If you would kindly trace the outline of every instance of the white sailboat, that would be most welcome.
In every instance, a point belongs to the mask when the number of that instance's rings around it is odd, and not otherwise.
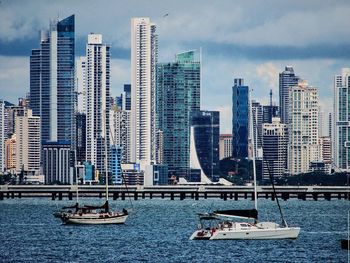
[[[62,209],[75,209],[75,211],[61,211],[53,215],[60,218],[64,224],[124,224],[128,216],[128,212],[125,208],[121,211],[110,211],[108,199],[108,175],[107,152],[107,143],[105,139],[105,169],[106,191],[105,193],[106,199],[105,203],[101,206],[94,206],[86,205],[82,207],[79,207],[78,196],[78,183],[76,193],[77,199],[76,205],[69,207],[65,207]]]
[[[250,131],[252,146],[254,185],[254,209],[248,210],[227,210],[215,211],[211,213],[199,214],[200,223],[197,230],[191,235],[190,240],[199,240],[204,239],[209,240],[232,239],[248,239],[252,240],[267,239],[296,239],[298,236],[300,231],[300,227],[290,227],[284,219],[282,211],[277,197],[275,191],[273,180],[271,181],[276,199],[282,219],[282,224],[280,225],[274,222],[258,222],[257,197],[257,190],[255,162],[255,154],[252,122],[252,114],[251,103],[250,106]],[[238,218],[246,220],[244,223],[238,220]]]

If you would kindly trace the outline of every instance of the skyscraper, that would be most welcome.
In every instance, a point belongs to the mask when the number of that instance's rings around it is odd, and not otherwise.
[[[298,76],[295,76],[293,67],[289,66],[286,66],[284,71],[283,72],[279,74],[279,106],[281,122],[287,124],[289,123],[289,104],[290,100],[289,95],[289,88],[292,87],[297,86],[299,78]]]
[[[191,155],[191,160],[190,164],[191,168],[200,169],[204,174],[208,178],[213,182],[219,181],[219,146],[220,124],[220,112],[216,111],[195,111],[191,113],[191,147],[190,151]],[[205,182],[204,178],[200,178]]]
[[[350,109],[348,105],[350,104],[350,68],[343,68],[341,74],[334,77],[334,118],[333,123],[334,127],[333,130],[334,150],[333,154],[334,160],[336,167],[345,171],[350,171],[350,142],[349,138],[350,130]]]
[[[156,143],[156,114],[155,110],[156,104],[156,69],[155,71],[158,53],[158,40],[156,32],[156,25],[151,22],[149,18],[142,17],[140,18],[131,18],[131,101],[132,105],[131,110],[131,153],[132,161],[142,162],[145,166],[155,160]]]
[[[105,171],[105,148],[109,151],[110,139],[109,113],[110,105],[110,47],[107,45],[102,43],[102,35],[98,34],[89,34],[86,49],[86,96],[86,160],[91,162],[95,167],[98,170],[102,173]]]
[[[82,113],[77,113],[76,116],[76,162],[82,164],[85,162],[86,158],[86,114]]]
[[[248,157],[248,149],[249,127],[249,87],[244,85],[244,80],[239,78],[240,79],[234,79],[234,85],[232,88],[232,137],[233,135],[232,144],[232,155],[234,158],[243,159]]]
[[[17,116],[15,120],[16,147],[16,169],[17,173],[21,172],[22,168],[27,174],[34,175],[38,175],[40,171],[41,148],[40,127],[40,117],[34,116],[32,114],[32,110],[29,109],[24,112],[24,116]]]
[[[263,132],[262,136],[263,146],[263,162],[262,166],[263,170],[263,179],[270,179],[270,173],[272,177],[279,177],[283,176],[286,170],[287,166],[287,146],[288,138],[287,125],[281,123],[279,118],[273,118],[271,123],[263,123]]]
[[[252,111],[253,131],[254,144],[255,154],[255,158],[260,159],[262,158],[262,135],[263,115],[263,109],[260,103],[256,101],[252,100]]]
[[[130,152],[131,146],[130,139],[131,141],[130,118],[130,110],[122,110],[115,106],[110,109],[110,124],[111,136],[112,136],[111,140],[111,144],[120,147],[121,155],[121,163],[131,163],[131,156]]]
[[[63,140],[72,142],[72,135],[74,138],[74,125],[75,95],[74,91],[75,73],[75,23],[74,14],[62,20],[51,22],[49,31],[41,31],[40,38],[40,48],[32,50],[30,58],[30,107],[33,111],[33,116],[41,116],[41,139],[45,141],[56,141]]]
[[[200,111],[200,64],[198,52],[192,51],[176,54],[175,62],[169,63],[159,63],[157,66],[157,127],[159,139],[157,140],[162,142],[163,147],[162,159],[164,164],[168,165],[169,172],[173,172],[182,177],[188,176],[190,165],[189,161],[190,153],[190,116],[191,112]]]
[[[320,147],[318,137],[318,109],[319,111],[318,102],[318,89],[314,87],[310,87],[305,81],[300,81],[298,85],[289,89],[289,95],[290,101],[289,106],[290,122],[288,126],[289,141],[288,144],[288,169],[290,174],[294,175],[308,172],[310,167],[310,163],[314,161],[320,161],[321,158],[320,153]]]

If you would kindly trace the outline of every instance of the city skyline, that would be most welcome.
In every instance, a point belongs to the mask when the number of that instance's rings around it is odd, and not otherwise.
[[[221,133],[229,133],[231,129],[231,102],[229,97],[234,78],[244,78],[253,90],[253,98],[264,105],[268,103],[270,88],[274,92],[273,101],[278,105],[278,73],[282,72],[285,66],[291,65],[300,77],[307,80],[310,86],[319,87],[320,103],[326,113],[331,109],[332,101],[333,77],[342,68],[350,65],[349,48],[350,38],[345,28],[346,22],[346,14],[350,9],[350,4],[343,1],[307,2],[280,3],[273,1],[270,4],[273,8],[254,16],[249,15],[263,9],[265,4],[254,2],[245,3],[225,2],[215,5],[205,2],[192,1],[185,6],[157,1],[150,4],[137,1],[110,3],[108,10],[100,10],[101,4],[62,1],[50,3],[43,1],[31,2],[1,1],[0,55],[1,83],[0,92],[4,95],[3,99],[15,103],[18,97],[23,97],[29,90],[29,57],[31,49],[37,48],[38,30],[48,27],[46,22],[57,17],[63,18],[72,14],[76,14],[76,56],[83,55],[88,33],[93,32],[102,34],[106,43],[111,43],[111,94],[116,97],[122,91],[124,83],[130,83],[130,19],[135,16],[146,16],[156,23],[159,37],[159,62],[166,62],[173,59],[173,54],[188,50],[202,48],[202,71],[201,104],[203,109],[220,111]],[[97,16],[91,17],[82,5],[88,5],[95,9]]]

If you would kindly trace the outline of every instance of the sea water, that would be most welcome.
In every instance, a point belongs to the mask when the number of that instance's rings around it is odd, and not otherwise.
[[[280,202],[287,222],[291,225],[297,225],[301,227],[299,238],[295,240],[244,240],[192,241],[188,239],[197,227],[198,223],[197,213],[208,212],[218,209],[251,209],[254,203],[250,200],[226,201],[218,199],[195,200],[143,199],[136,201],[110,201],[111,209],[126,208],[131,212],[124,225],[62,225],[60,220],[54,217],[53,213],[58,208],[75,202],[66,200],[54,201],[43,198],[24,198],[20,199],[5,199],[0,202],[0,262],[7,262],[348,262],[348,251],[340,249],[340,240],[347,237],[349,201],[342,200],[322,201],[304,201],[293,199]],[[259,221],[270,221],[281,222],[276,202],[259,198]],[[90,204],[102,204],[104,199],[95,199],[83,198],[81,203]]]

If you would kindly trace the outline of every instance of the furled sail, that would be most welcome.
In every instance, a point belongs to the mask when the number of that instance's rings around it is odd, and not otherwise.
[[[255,209],[251,209],[249,210],[222,210],[214,211],[213,213],[218,216],[232,217],[247,218],[254,219],[258,219],[258,211]]]

